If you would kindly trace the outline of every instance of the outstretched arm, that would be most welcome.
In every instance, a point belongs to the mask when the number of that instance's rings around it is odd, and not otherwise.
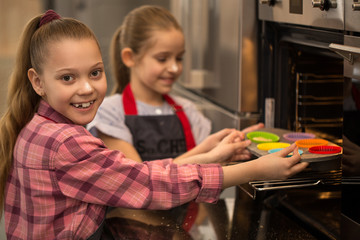
[[[223,167],[224,175],[223,188],[241,184],[251,181],[256,180],[282,180],[287,178],[303,170],[308,166],[308,162],[300,162],[301,158],[296,145],[292,143],[292,145],[278,152],[271,154],[266,155],[255,160],[250,161],[234,165],[227,166]],[[293,156],[289,157],[285,157],[292,152],[294,152]]]

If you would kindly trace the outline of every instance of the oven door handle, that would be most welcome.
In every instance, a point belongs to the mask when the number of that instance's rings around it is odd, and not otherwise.
[[[333,51],[341,56],[352,64],[354,63],[354,58],[360,56],[360,48],[351,46],[344,45],[332,43],[329,45],[329,49]]]

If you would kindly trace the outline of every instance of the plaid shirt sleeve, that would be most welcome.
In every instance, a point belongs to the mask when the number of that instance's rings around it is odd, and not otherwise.
[[[168,209],[182,204],[194,199],[199,202],[216,202],[221,192],[223,173],[220,165],[216,164],[202,165],[184,165],[180,166],[172,163],[171,159],[165,160],[151,161],[144,163],[138,163],[127,158],[120,152],[106,149],[102,142],[89,134],[64,134],[67,136],[60,144],[50,163],[55,170],[58,186],[64,195],[86,202],[103,205],[122,207],[148,209]]]

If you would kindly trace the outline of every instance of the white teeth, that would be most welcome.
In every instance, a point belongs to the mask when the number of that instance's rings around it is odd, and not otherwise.
[[[89,106],[95,102],[93,101],[86,103],[75,104],[74,102],[73,106],[77,108],[86,108],[91,107]]]

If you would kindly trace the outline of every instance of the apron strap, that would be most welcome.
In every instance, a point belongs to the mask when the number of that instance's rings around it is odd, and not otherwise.
[[[167,102],[174,110],[182,125],[184,132],[186,142],[187,150],[189,150],[195,147],[195,143],[193,135],[191,130],[191,126],[187,117],[181,106],[176,103],[169,95],[166,94],[162,96],[164,97],[164,98]]]
[[[131,89],[130,84],[127,84],[123,91],[122,96],[124,111],[125,115],[137,115],[137,109],[135,99]]]
[[[181,106],[176,103],[171,97],[165,94],[163,96],[165,100],[174,110],[176,114],[182,125],[185,137],[186,142],[187,150],[189,150],[195,147],[195,143],[193,135],[191,130],[191,126],[187,117]],[[124,89],[122,96],[125,115],[137,115],[137,109],[135,99],[131,89],[130,84],[128,84]]]
[[[191,126],[185,113],[182,107],[175,102],[171,97],[165,94],[166,95],[162,95],[169,105],[171,105],[175,112],[181,122],[184,132],[186,142],[187,150],[189,150],[195,147],[195,143],[191,129]],[[199,206],[196,202],[192,201],[189,204],[188,209],[186,215],[182,224],[182,228],[187,232],[189,232],[195,222],[199,210]]]

